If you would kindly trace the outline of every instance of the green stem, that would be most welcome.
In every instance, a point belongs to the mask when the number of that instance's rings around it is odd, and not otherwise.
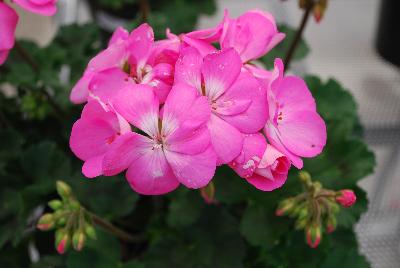
[[[127,242],[132,242],[134,243],[141,242],[145,239],[144,238],[143,236],[134,236],[115,226],[109,222],[94,214],[90,212],[88,212],[92,219],[95,224],[107,231],[113,234],[122,240],[123,240]]]
[[[310,1],[306,7],[303,16],[302,20],[294,38],[288,50],[284,59],[285,73],[289,68],[290,64],[296,50],[299,44],[306,25],[309,18],[309,16],[313,7],[314,6],[313,1]]]

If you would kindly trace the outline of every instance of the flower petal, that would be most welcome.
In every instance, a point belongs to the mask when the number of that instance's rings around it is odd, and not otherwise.
[[[116,28],[111,37],[109,41],[108,46],[109,46],[120,40],[127,40],[129,36],[129,32],[125,29],[122,27],[120,26]]]
[[[90,102],[86,105],[94,107],[89,109],[97,109],[99,110],[97,114],[101,116],[87,116],[82,118],[75,122],[72,128],[70,139],[70,145],[71,149],[77,157],[83,160],[86,160],[92,157],[100,155],[105,153],[118,134],[119,131],[118,126],[118,120],[116,115],[112,112],[105,112],[100,105],[94,102]]]
[[[162,134],[168,137],[168,141],[171,143],[179,137],[182,137],[187,132],[191,132],[205,124],[206,124],[210,117],[211,111],[207,100],[204,96],[200,96],[196,89],[190,86],[183,84],[176,84],[172,89],[164,105],[163,120],[163,127]],[[179,126],[179,132],[174,133],[178,128]]]
[[[184,83],[194,87],[201,93],[201,67],[203,63],[203,60],[199,53],[196,49],[191,47],[186,48],[182,49],[181,53],[176,63],[175,68],[175,74],[174,78],[175,80],[175,84],[180,84]]]
[[[226,28],[226,33],[223,38],[222,43],[222,48],[234,47],[240,55],[243,62],[259,58],[265,54],[281,41],[286,36],[282,33],[279,33],[274,18],[268,13],[258,10],[253,10],[247,12],[238,18],[228,20],[228,25]]]
[[[128,49],[130,53],[129,63],[137,65],[140,68],[144,67],[147,60],[150,55],[154,42],[154,34],[152,29],[146,22],[132,31],[129,38],[129,45]]]
[[[9,50],[14,46],[15,38],[15,32],[16,26],[18,22],[18,16],[16,12],[10,7],[4,3],[0,1],[0,41],[1,39],[0,46],[0,51]]]
[[[215,172],[216,166],[216,155],[214,151],[211,147],[207,147],[209,148],[203,152],[199,154],[194,155],[190,155],[182,154],[170,151],[165,151],[166,158],[178,180],[187,187],[190,188],[197,189],[205,186],[209,183],[213,176]]]
[[[259,133],[254,134],[244,135],[243,145],[241,153],[228,165],[241,177],[244,178],[248,178],[253,175],[254,172],[257,168],[267,147],[267,143],[265,137]]]
[[[278,126],[281,141],[287,149],[298,156],[307,157],[313,157],[321,153],[326,143],[326,127],[323,120],[316,112],[304,111],[305,112],[294,113],[286,115],[286,116]]]
[[[93,178],[102,175],[102,164],[104,156],[104,155],[105,154],[90,158],[89,159],[85,161],[84,165],[82,167],[82,173],[88,178]]]
[[[212,114],[208,123],[208,128],[210,133],[212,146],[218,157],[217,162],[218,165],[225,164],[230,162],[240,154],[242,148],[243,142],[243,138],[241,133],[234,127],[217,116]]]
[[[204,80],[206,94],[211,100],[215,100],[225,92],[239,76],[242,65],[240,58],[236,51],[232,49],[226,49],[219,52],[210,54],[204,58],[204,62],[202,66],[202,72]]]
[[[90,71],[86,71],[85,73],[78,81],[72,89],[70,96],[70,99],[72,103],[76,104],[80,104],[86,102],[88,98],[89,94],[89,84],[94,74],[94,73]]]
[[[244,70],[236,81],[218,100],[227,103],[231,103],[232,106],[240,106],[242,102],[246,101],[249,102],[248,108],[239,113],[230,115],[221,115],[220,117],[227,122],[235,127],[240,131],[244,133],[254,133],[263,128],[267,121],[269,114],[266,108],[268,106],[267,101],[266,90],[258,80],[248,72]],[[220,112],[218,108],[216,112]]]
[[[38,3],[38,1],[24,0],[13,0],[13,2],[14,2],[26,10],[31,12],[34,13],[45,16],[53,16],[57,11],[56,1],[45,1],[41,4]]]
[[[117,174],[128,168],[134,160],[141,157],[141,155],[152,149],[153,145],[153,141],[146,137],[133,132],[129,132],[121,136],[113,142],[109,149],[106,153],[103,160],[103,171],[104,175],[108,176],[112,176]]]
[[[126,120],[132,124],[145,132],[152,137],[158,134],[158,120],[159,102],[153,91],[151,87],[146,85],[128,85],[126,88],[122,89],[118,95],[114,98],[112,102],[113,106],[118,113],[123,116]]]
[[[179,182],[172,171],[172,170],[168,163],[162,150],[158,149],[153,150],[149,149],[142,152],[138,158],[134,159],[127,172],[126,176],[133,190],[141,194],[150,195],[161,195],[173,191],[179,186]]]
[[[89,89],[92,95],[98,98],[103,102],[106,103],[113,99],[114,97],[118,95],[119,91],[128,86],[129,82],[130,83],[134,84],[134,81],[128,75],[128,74],[123,71],[119,68],[113,68],[107,69],[94,74],[89,84]]]
[[[289,159],[271,145],[268,145],[263,156],[261,161],[258,167],[255,171],[255,174],[249,178],[247,178],[247,181],[257,188],[263,191],[271,191],[281,187],[286,181],[290,165]]]

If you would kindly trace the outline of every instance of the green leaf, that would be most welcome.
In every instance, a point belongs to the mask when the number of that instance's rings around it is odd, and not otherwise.
[[[177,227],[182,226],[186,226],[194,223],[199,217],[201,213],[204,206],[204,200],[202,200],[198,191],[194,191],[198,193],[197,194],[190,192],[186,190],[181,189],[182,190],[179,194],[173,195],[171,201],[169,205],[169,212],[167,218],[168,225]]]
[[[255,246],[259,246],[267,248],[272,248],[277,241],[278,243],[279,236],[286,231],[287,231],[288,227],[282,219],[278,218],[274,215],[273,211],[266,211],[263,205],[249,204],[244,213],[240,225],[240,229],[241,233],[251,245]]]

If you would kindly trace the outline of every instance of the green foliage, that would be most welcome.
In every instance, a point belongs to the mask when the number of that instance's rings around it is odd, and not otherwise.
[[[296,33],[295,29],[285,24],[279,24],[278,27],[279,31],[285,33],[286,35],[285,39],[281,42],[273,49],[259,60],[264,64],[267,69],[272,69],[274,65],[274,61],[276,58],[280,58],[283,60],[285,56],[288,51],[291,44],[292,43]],[[310,50],[307,44],[304,39],[301,39],[299,44],[297,47],[295,52],[293,56],[293,60],[300,60],[305,58],[308,54]]]
[[[37,73],[13,51],[5,66],[1,67],[0,83],[7,81],[15,87],[15,96],[7,97],[0,92],[0,141],[0,165],[0,267],[101,267],[134,268],[157,267],[307,267],[369,267],[364,258],[358,254],[357,243],[352,228],[366,208],[367,204],[365,193],[355,184],[374,170],[375,158],[360,137],[359,124],[354,98],[335,80],[324,82],[314,76],[306,76],[306,81],[316,99],[318,110],[327,123],[328,141],[326,148],[320,156],[305,160],[305,170],[309,171],[314,179],[322,182],[325,187],[335,190],[350,188],[356,192],[359,199],[353,208],[341,211],[338,217],[338,230],[330,235],[325,235],[321,244],[317,249],[310,249],[304,241],[304,233],[294,230],[294,223],[289,219],[275,217],[274,212],[279,201],[300,192],[302,187],[297,178],[297,170],[292,169],[287,182],[281,189],[268,193],[257,190],[226,167],[219,168],[214,180],[216,191],[216,204],[206,205],[197,191],[180,189],[166,196],[148,197],[135,194],[123,177],[104,177],[88,180],[81,175],[81,162],[73,156],[68,147],[68,140],[72,122],[78,118],[80,108],[69,104],[68,95],[72,86],[81,75],[88,61],[100,48],[98,29],[92,25],[79,26],[73,25],[62,28],[52,44],[42,50],[31,42],[22,42],[22,46],[29,50],[41,69]],[[47,201],[56,198],[55,183],[59,178],[68,182],[79,200],[87,209],[107,219],[127,231],[145,236],[144,242],[132,243],[123,242],[97,229],[98,239],[88,241],[82,252],[69,252],[64,256],[55,255],[52,236],[36,232],[33,227],[38,217],[33,215],[36,208],[45,208]],[[195,24],[199,13],[211,14],[215,8],[214,1],[158,1],[155,9],[151,11],[150,23],[155,23],[157,33],[161,36],[167,24],[176,32],[191,30]],[[285,41],[263,59],[271,63],[275,57],[282,57],[290,42]],[[42,257],[38,263],[30,264],[27,248],[30,242],[37,246]],[[295,56],[300,59],[307,54],[308,48],[303,42]],[[70,70],[70,75],[64,80],[60,79],[60,73],[66,68]],[[288,40],[294,35],[290,28],[280,27],[288,34]]]

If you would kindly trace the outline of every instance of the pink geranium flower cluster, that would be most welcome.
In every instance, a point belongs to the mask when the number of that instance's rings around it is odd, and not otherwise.
[[[315,102],[303,80],[297,76],[284,76],[282,60],[276,58],[274,70],[268,71],[254,65],[253,61],[264,55],[284,38],[284,34],[280,33],[272,16],[259,10],[252,10],[233,20],[226,14],[222,22],[214,28],[176,35],[167,30],[167,39],[155,41],[152,28],[144,23],[130,33],[120,27],[115,31],[107,47],[90,61],[86,70],[71,92],[71,100],[75,103],[86,103],[80,119],[73,126],[70,141],[71,150],[84,162],[82,170],[84,175],[91,178],[101,175],[112,176],[127,170],[126,177],[132,188],[138,193],[151,195],[162,194],[172,191],[182,184],[189,188],[196,189],[206,186],[212,179],[217,166],[227,164],[240,176],[259,189],[269,192],[285,184],[290,164],[302,169],[302,157],[313,157],[321,152],[326,142],[326,128],[324,122],[317,112]]]
[[[1,0],[0,1],[0,65],[4,63],[6,60],[10,51],[14,47],[15,39],[15,32],[19,17],[12,7],[11,7]],[[56,7],[56,0],[12,0],[12,2],[18,5],[24,9],[33,13],[45,16],[51,16],[55,14],[57,10]]]

